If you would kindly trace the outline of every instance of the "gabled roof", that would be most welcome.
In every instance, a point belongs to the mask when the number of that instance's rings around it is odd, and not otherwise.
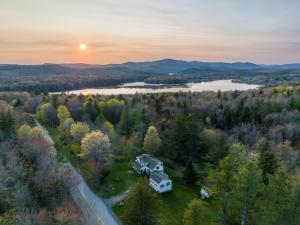
[[[162,164],[162,162],[154,157],[153,156],[146,154],[142,154],[144,155],[140,156],[140,160],[145,164],[147,164],[147,167],[152,170],[159,164]]]
[[[133,164],[135,165],[133,165],[137,170],[141,170],[142,168],[142,167],[139,163],[138,164],[135,160]]]
[[[150,180],[151,179],[157,183],[158,184],[159,184],[164,180],[170,180],[170,178],[165,173],[161,172],[158,172],[157,171],[153,172],[150,176]]]

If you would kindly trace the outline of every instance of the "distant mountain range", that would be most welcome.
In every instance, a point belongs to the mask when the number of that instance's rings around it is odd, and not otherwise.
[[[31,65],[8,65],[0,64],[0,75],[5,71],[13,74],[22,75],[49,75],[53,74],[57,75],[62,74],[75,74],[79,73],[84,74],[96,74],[112,68],[115,70],[122,68],[122,70],[126,69],[134,71],[159,74],[180,74],[180,75],[197,73],[202,72],[226,72],[247,71],[264,70],[262,69],[273,70],[289,70],[300,69],[300,64],[272,65],[260,65],[248,62],[244,63],[240,62],[233,63],[215,62],[187,61],[170,59],[163,59],[163,60],[144,62],[130,62],[119,64],[110,64],[106,65],[90,64],[77,63],[71,64],[53,64]]]
[[[213,62],[188,61],[168,59],[161,60],[148,62],[129,62],[122,64],[106,65],[109,66],[126,67],[126,68],[139,71],[155,73],[170,73],[174,74],[182,72],[189,69],[195,69],[207,71],[208,70],[218,71],[239,70],[248,70],[260,68],[260,66],[252,63],[243,63],[239,62],[235,63]]]
[[[133,70],[138,71],[153,73],[159,73],[168,74],[172,73],[175,74],[179,73],[181,74],[185,71],[189,71],[194,69],[198,71],[218,71],[222,72],[227,71],[237,71],[261,69],[265,68],[272,69],[300,69],[300,64],[267,65],[256,64],[249,62],[237,62],[233,63],[217,62],[212,62],[190,61],[179,60],[169,59],[163,59],[163,60],[140,62],[128,62],[120,64],[94,65],[88,64],[61,64],[64,66],[71,68],[79,69],[96,68],[102,68],[121,67]]]

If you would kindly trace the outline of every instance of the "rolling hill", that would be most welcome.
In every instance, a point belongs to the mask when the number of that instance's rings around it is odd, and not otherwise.
[[[233,63],[213,62],[188,61],[169,59],[147,62],[129,62],[121,64],[96,65],[84,64],[53,64],[31,65],[10,65],[4,64],[0,65],[0,91],[26,91],[49,92],[64,91],[82,88],[88,88],[118,85],[127,82],[143,81],[149,83],[180,84],[188,82],[195,82],[226,79],[231,79],[240,82],[267,85],[299,81],[300,79],[300,64],[274,65],[260,65],[248,62],[244,63],[240,62]]]

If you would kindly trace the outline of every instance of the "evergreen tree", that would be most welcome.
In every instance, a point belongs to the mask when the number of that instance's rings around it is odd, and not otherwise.
[[[124,215],[124,219],[125,225],[157,225],[157,217],[155,214],[156,211],[159,210],[160,202],[157,197],[157,195],[150,189],[147,178],[141,178],[137,184],[133,187],[128,196],[125,202],[126,210]]]
[[[141,139],[144,140],[144,138],[150,123],[145,109],[143,109],[138,112],[138,113],[133,114],[132,119],[132,124],[134,125],[134,129],[139,133]]]
[[[197,179],[197,174],[194,167],[191,158],[187,163],[184,171],[183,174],[184,179],[186,184],[190,185],[194,185],[196,183]]]
[[[259,144],[259,149],[258,147],[259,153],[259,165],[262,171],[263,181],[266,184],[268,184],[268,175],[274,175],[277,170],[279,166],[279,164],[275,156],[272,152],[269,146],[269,144],[264,138]]]
[[[205,149],[205,153],[206,153],[203,158],[207,162],[214,165],[217,165],[219,161],[225,157],[228,153],[229,146],[226,134],[222,131],[221,130],[209,129],[204,129],[202,133],[201,131],[200,138],[201,142],[201,149]]]
[[[106,101],[100,101],[98,107],[99,109],[103,114],[107,120],[113,124],[117,124],[119,122],[122,112],[123,106],[124,108],[125,102],[122,100],[121,100],[114,98],[112,98]]]
[[[218,100],[219,99],[222,97],[222,93],[221,93],[220,89],[218,89],[217,96]]]
[[[162,111],[162,103],[161,105],[162,100],[160,98],[156,98],[158,99],[155,99],[154,107],[156,112],[160,114]]]
[[[191,157],[196,157],[202,155],[201,149],[199,147],[199,138],[198,125],[195,118],[193,116],[189,116],[185,114],[179,114],[172,122],[171,127],[169,132],[165,140],[165,144],[167,151],[168,157],[176,161],[181,162],[185,162]]]
[[[125,137],[129,137],[131,132],[132,124],[131,119],[129,113],[129,108],[127,104],[126,104],[123,109],[121,116],[120,123],[119,121],[119,126],[121,134],[127,136]]]
[[[98,115],[98,109],[97,104],[92,100],[94,99],[90,98],[85,102],[83,104],[82,109],[83,115],[87,115],[91,121],[95,121]]]

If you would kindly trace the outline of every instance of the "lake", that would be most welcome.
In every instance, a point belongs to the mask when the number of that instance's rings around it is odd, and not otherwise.
[[[214,81],[193,83],[187,83],[186,85],[178,86],[167,86],[163,84],[147,84],[143,82],[126,83],[117,87],[101,88],[85,89],[69,91],[63,93],[71,94],[75,94],[77,95],[82,94],[86,95],[87,94],[114,95],[124,94],[147,93],[154,93],[173,92],[171,93],[178,92],[193,92],[212,91],[217,92],[218,90],[223,91],[231,91],[238,90],[240,91],[254,89],[261,87],[260,85],[253,85],[242,83],[236,83],[231,80],[218,80]],[[56,92],[52,94],[57,94]]]

